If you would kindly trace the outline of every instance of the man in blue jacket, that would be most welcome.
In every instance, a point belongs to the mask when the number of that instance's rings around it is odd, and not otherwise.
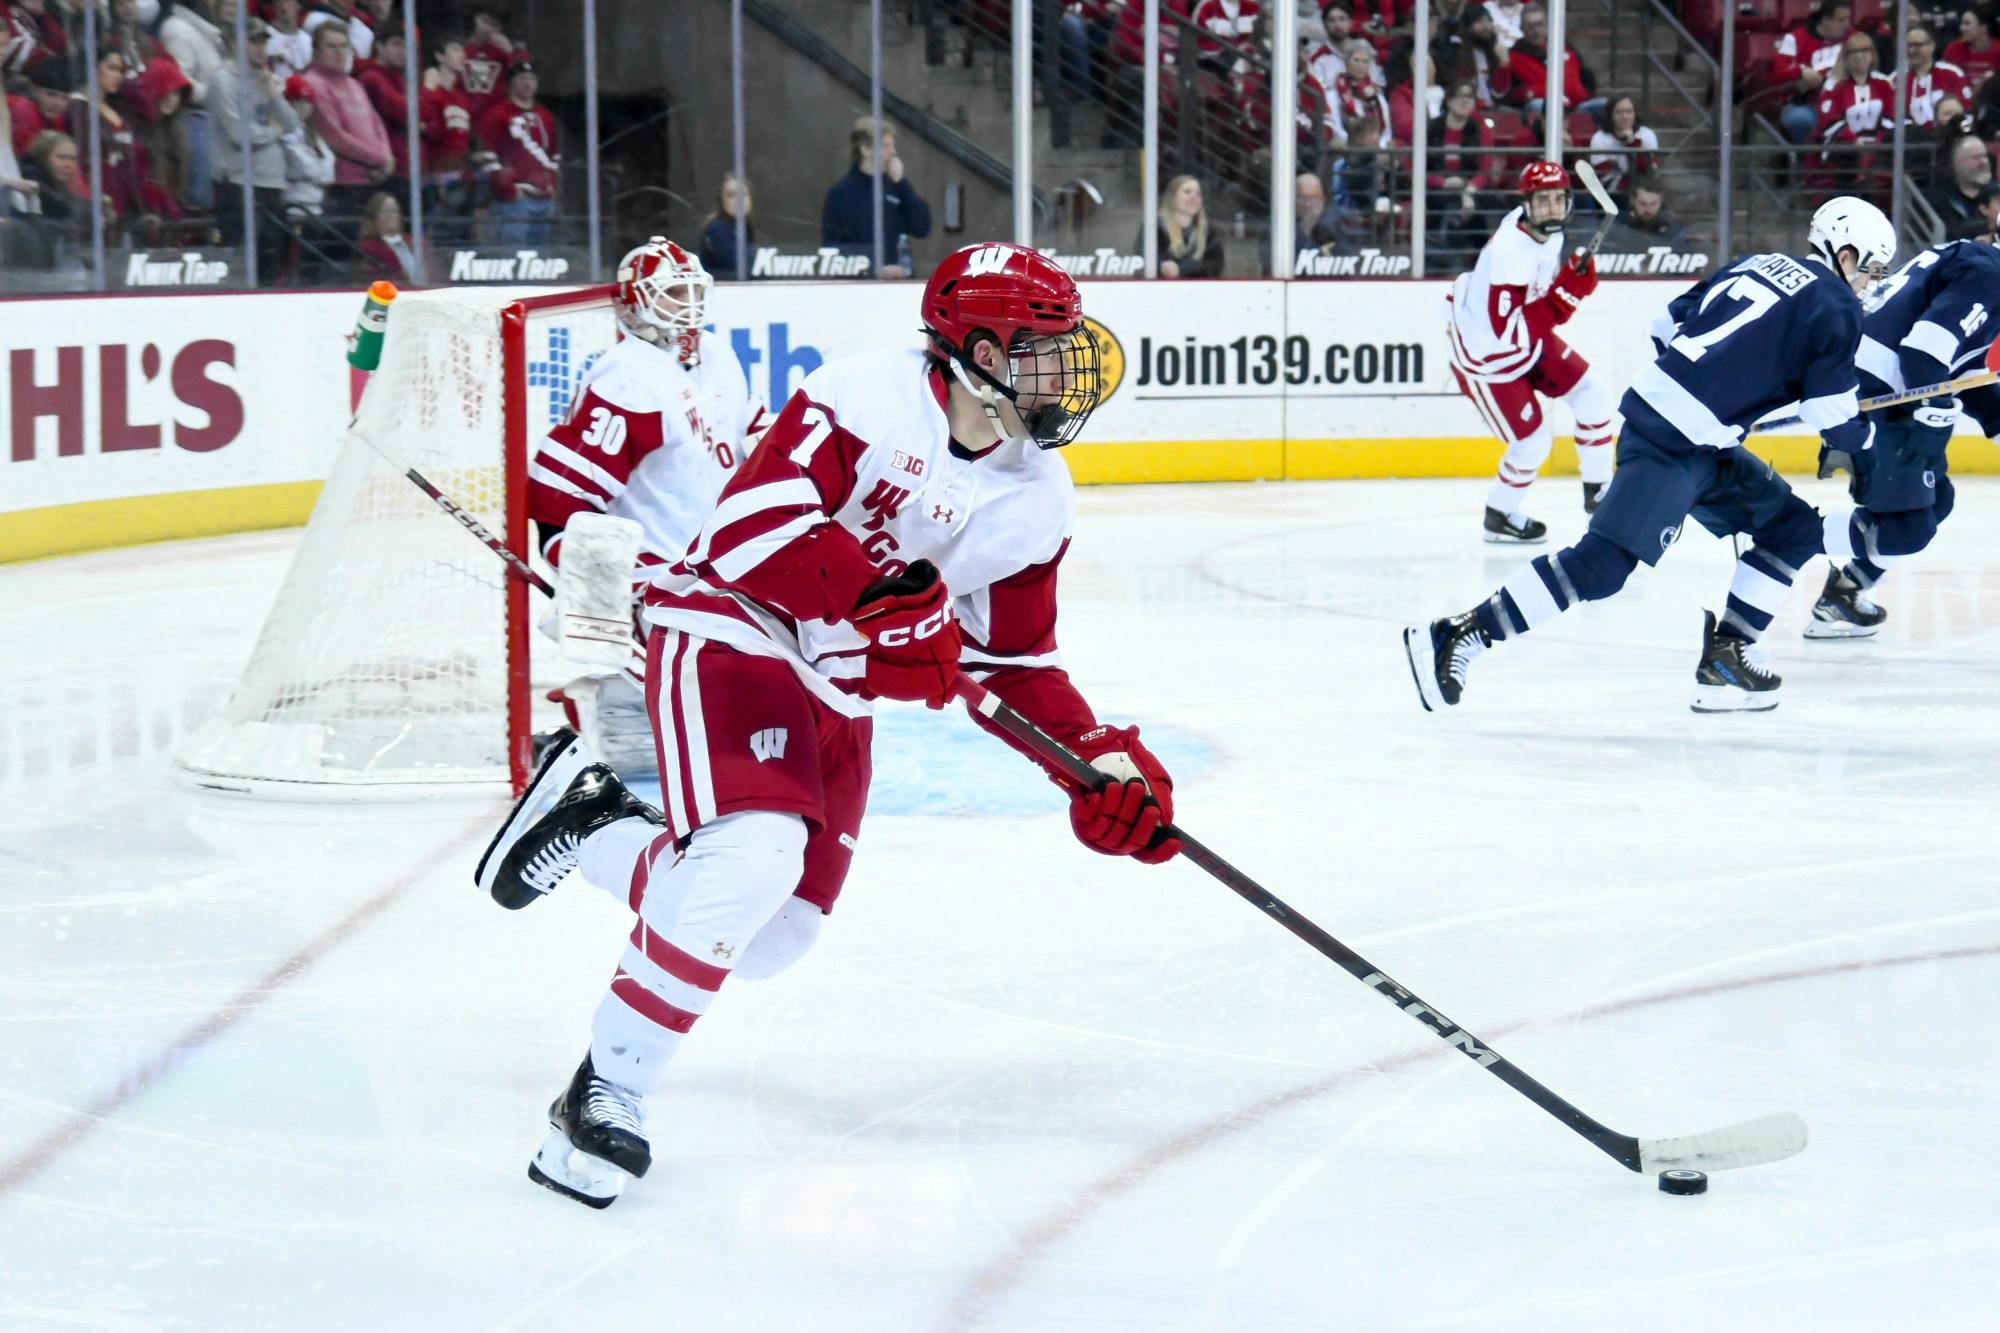
[[[822,245],[840,249],[843,253],[872,255],[874,240],[875,131],[871,118],[859,119],[850,135],[853,166],[827,191],[822,214]],[[907,240],[927,236],[932,228],[929,206],[904,178],[904,165],[895,150],[894,130],[884,128],[880,135],[880,153],[884,165],[883,198],[884,262],[880,277],[901,279],[911,276]]]

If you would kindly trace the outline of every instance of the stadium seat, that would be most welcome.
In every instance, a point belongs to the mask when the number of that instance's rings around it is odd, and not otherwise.
[[[1575,148],[1588,148],[1593,135],[1599,127],[1597,113],[1582,111],[1574,111],[1567,114],[1565,126],[1569,144]]]
[[[1756,73],[1760,76],[1769,69],[1776,54],[1780,36],[1770,33],[1747,33],[1738,35],[1735,47],[1736,74],[1741,77],[1747,74]]]
[[[1527,128],[1521,112],[1515,108],[1495,107],[1488,114],[1488,122],[1493,131],[1492,143],[1499,147],[1534,147],[1534,141]]]

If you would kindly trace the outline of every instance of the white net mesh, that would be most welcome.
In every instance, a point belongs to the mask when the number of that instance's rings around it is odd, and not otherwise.
[[[225,715],[194,734],[176,760],[202,784],[266,795],[356,796],[471,783],[504,783],[509,777],[509,644],[505,565],[402,474],[412,466],[499,538],[507,532],[502,313],[510,300],[494,292],[457,290],[403,295],[393,304],[380,367],[367,387],[356,421]],[[581,372],[616,339],[610,309],[602,304],[528,315],[521,401],[529,448],[565,409]]]

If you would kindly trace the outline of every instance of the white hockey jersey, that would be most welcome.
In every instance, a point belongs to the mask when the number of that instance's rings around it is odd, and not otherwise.
[[[748,393],[740,363],[725,338],[703,337],[698,365],[684,368],[674,352],[638,338],[624,337],[585,373],[567,419],[550,431],[537,448],[529,467],[529,514],[544,530],[544,554],[552,566],[560,563],[561,529],[575,513],[587,510],[632,519],[642,526],[641,565],[667,564],[682,555],[727,482],[743,461],[746,442],[759,414]]]
[[[951,595],[965,644],[961,665],[977,679],[1013,668],[1060,668],[1054,635],[1056,570],[1072,531],[1075,492],[1065,463],[1028,439],[1009,440],[975,456],[950,440],[945,379],[916,349],[854,357],[825,365],[808,376],[769,429],[750,465],[733,478],[684,560],[656,576],[645,597],[647,622],[787,661],[814,695],[839,713],[860,718],[873,711],[863,685],[865,640],[847,618],[867,587],[922,558],[935,563]],[[1032,673],[1061,678],[1028,689],[1042,704],[1021,709],[1054,728],[1089,713],[1060,672]]]
[[[1453,365],[1470,378],[1494,381],[1515,380],[1533,368],[1542,353],[1542,337],[1531,329],[1526,307],[1547,296],[1563,259],[1564,241],[1560,231],[1540,241],[1522,225],[1523,207],[1512,209],[1483,248],[1473,269],[1458,276],[1448,297]]]

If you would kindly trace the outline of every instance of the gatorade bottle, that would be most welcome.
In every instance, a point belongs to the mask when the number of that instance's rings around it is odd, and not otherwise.
[[[372,373],[378,368],[389,308],[399,293],[394,284],[386,280],[377,280],[368,290],[363,309],[348,340],[347,360],[353,368]]]

